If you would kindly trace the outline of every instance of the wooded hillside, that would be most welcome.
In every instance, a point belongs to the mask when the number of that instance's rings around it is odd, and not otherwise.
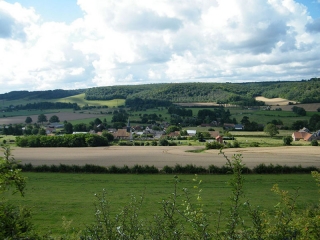
[[[56,90],[36,91],[13,91],[8,93],[2,94],[0,94],[0,99],[8,100],[29,99],[29,100],[34,99],[51,99],[62,98],[71,96],[79,94],[85,92],[85,89],[69,90],[56,89]]]
[[[138,99],[159,100],[167,102],[208,102],[227,103],[231,104],[252,106],[259,105],[263,105],[263,102],[259,102],[255,100],[255,96],[262,96],[268,98],[282,98],[302,103],[313,103],[320,102],[320,78],[313,78],[309,80],[279,82],[261,82],[239,83],[170,83],[120,86],[98,87],[86,89],[70,90],[60,90],[36,91],[32,92],[26,91],[15,91],[3,94],[0,94],[0,99],[8,100],[25,99],[56,99],[70,96],[85,92],[85,99],[90,100],[100,100],[125,99],[129,102],[134,102]]]
[[[302,103],[311,103],[320,102],[320,78],[313,78],[309,80],[280,82],[230,83],[179,83],[155,84],[128,86],[97,87],[95,88],[87,89],[85,95],[87,100],[105,100],[117,98],[121,98],[128,99],[132,98],[151,99],[158,99],[176,102],[209,102],[226,103],[242,105],[261,105],[253,99],[257,96],[263,96],[267,98],[274,98],[279,97]]]

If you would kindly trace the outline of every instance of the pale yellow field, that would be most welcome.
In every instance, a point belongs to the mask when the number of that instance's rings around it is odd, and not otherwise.
[[[193,150],[201,148],[193,146],[143,146],[136,147],[118,146],[111,146],[109,147],[85,148],[14,148],[12,152],[15,158],[23,163],[31,163],[34,165],[53,165],[66,164],[71,165],[73,164],[78,165],[93,164],[107,167],[114,165],[121,167],[125,165],[132,166],[136,164],[143,165],[153,165],[158,168],[162,168],[166,165],[174,167],[177,163],[183,165],[190,164],[206,167],[210,165],[223,166],[226,162],[223,156],[219,154],[219,150],[208,150],[202,153],[185,152],[188,150]],[[230,158],[235,154],[242,154],[244,163],[249,167],[253,167],[261,163],[277,165],[275,164],[294,166],[301,164],[303,166],[313,166],[320,167],[320,147],[304,146],[284,146],[268,148],[264,147],[254,148],[237,148],[225,149],[224,151]]]
[[[262,101],[266,103],[266,105],[272,105],[270,106],[280,105],[278,106],[288,105],[289,102],[296,103],[296,102],[281,98],[273,98],[271,99],[260,96],[259,96],[255,98],[258,101]]]
[[[299,103],[285,99],[279,98],[273,98],[271,99],[260,96],[255,98],[258,101],[262,101],[266,103],[264,104],[271,106],[271,110],[273,110],[280,107],[283,111],[291,111],[293,105],[288,105],[290,101],[291,102],[294,103],[294,106],[301,107],[305,109],[307,111],[318,111],[316,110],[320,107],[320,103],[319,103],[299,104]]]

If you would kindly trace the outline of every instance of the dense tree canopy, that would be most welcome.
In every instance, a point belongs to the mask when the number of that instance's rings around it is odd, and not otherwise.
[[[275,136],[275,135],[279,134],[279,132],[276,126],[277,125],[275,125],[271,123],[267,124],[264,128],[264,132],[270,136],[271,137]]]
[[[43,114],[39,114],[41,115],[38,115],[38,121],[36,122],[43,124],[43,123],[48,121],[47,118],[47,116]]]
[[[58,116],[54,115],[50,117],[49,122],[51,123],[60,122],[60,120]]]
[[[159,84],[152,84],[129,86],[121,86],[101,87],[91,88],[86,91],[86,99],[101,99],[106,100],[118,98],[127,99],[126,105],[131,106],[139,106],[138,102],[145,104],[146,98],[149,102],[152,99],[174,102],[215,102],[223,104],[227,103],[245,106],[253,106],[264,105],[264,102],[259,102],[254,99],[257,96],[263,96],[269,98],[279,97],[304,103],[320,102],[320,78],[313,78],[309,80],[282,82],[262,82],[240,83],[191,83]]]
[[[31,121],[33,121],[31,117],[27,116],[29,117],[26,117],[25,123],[29,124],[33,122]]]

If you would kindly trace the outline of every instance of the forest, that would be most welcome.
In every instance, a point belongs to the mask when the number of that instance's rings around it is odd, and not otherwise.
[[[85,92],[85,89],[69,90],[56,89],[56,90],[36,91],[12,91],[8,93],[0,94],[0,100],[6,100],[31,99],[51,99],[62,98],[71,96],[79,94]]]
[[[238,105],[253,106],[263,105],[263,103],[255,100],[254,97],[261,96],[268,98],[275,98],[279,97],[302,103],[311,103],[320,102],[320,78],[313,78],[309,80],[293,81],[282,82],[278,81],[274,82],[261,82],[239,83],[179,83],[153,84],[125,86],[98,87],[87,89],[85,93],[85,98],[89,100],[107,100],[116,98],[131,99],[159,99],[174,102],[212,102],[234,104]]]
[[[60,90],[36,91],[32,92],[26,91],[15,91],[3,94],[0,94],[0,100],[35,99],[56,99],[76,95],[81,93],[85,93],[85,100],[101,100],[126,99],[126,105],[132,107],[138,103],[140,107],[147,108],[157,106],[168,106],[173,102],[177,103],[198,102],[215,102],[219,104],[230,104],[244,106],[261,106],[265,104],[260,101],[256,101],[254,97],[261,96],[268,98],[282,98],[301,103],[315,103],[320,102],[320,78],[312,78],[308,80],[294,81],[253,82],[243,83],[202,83],[198,82],[192,83],[169,83],[155,84],[133,85],[95,87],[87,89],[69,90]]]

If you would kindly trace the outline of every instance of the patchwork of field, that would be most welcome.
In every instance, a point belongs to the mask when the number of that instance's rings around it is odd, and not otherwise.
[[[49,165],[57,165],[61,164],[74,165],[80,165],[91,164],[108,167],[113,165],[121,167],[125,165],[132,166],[137,165],[153,165],[158,168],[162,168],[167,165],[169,166],[193,164],[197,166],[201,166],[206,167],[210,165],[223,166],[226,162],[223,156],[219,154],[219,150],[208,150],[201,153],[185,152],[188,150],[195,150],[202,147],[190,146],[140,146],[136,147],[118,146],[112,146],[108,147],[84,148],[13,148],[12,151],[15,159],[21,161],[22,164],[30,163],[35,166],[44,164]],[[304,146],[284,146],[280,147],[235,148],[227,149],[223,150],[230,158],[235,154],[242,154],[244,163],[251,168],[261,163],[279,165],[295,166],[300,165],[305,167],[312,166],[320,167],[320,147]]]

